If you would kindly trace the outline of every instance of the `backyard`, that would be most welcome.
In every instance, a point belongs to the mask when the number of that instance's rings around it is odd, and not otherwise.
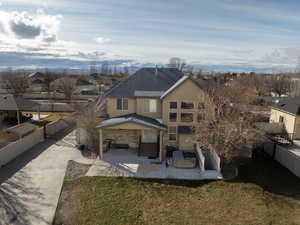
[[[42,126],[46,124],[50,123],[54,121],[56,121],[62,118],[62,117],[70,115],[70,113],[66,112],[40,112],[41,119],[40,120],[36,120],[35,123],[37,125]],[[34,118],[37,118],[38,116],[38,112],[23,112],[24,115],[28,114],[32,114]]]
[[[127,225],[142,224],[193,224],[228,224],[232,225],[239,224],[280,224],[285,225],[300,224],[300,179],[294,176],[287,170],[274,161],[263,159],[246,162],[240,169],[240,176],[232,181],[201,181],[147,180],[128,178],[94,177],[85,177],[70,181],[65,181],[54,223],[56,225],[69,225],[73,224],[82,225],[113,224]]]

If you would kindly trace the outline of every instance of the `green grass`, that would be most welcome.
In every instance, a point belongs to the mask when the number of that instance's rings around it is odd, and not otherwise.
[[[166,225],[170,224],[179,225],[189,224],[194,225],[201,224],[216,225],[214,224],[231,225],[243,224],[250,225],[271,225],[293,225],[300,224],[300,201],[296,199],[296,194],[300,194],[300,180],[294,176],[287,170],[273,161],[263,160],[258,160],[245,164],[240,170],[240,177],[230,182],[219,181],[207,182],[201,182],[165,180],[141,180],[129,178],[86,177],[64,183],[63,192],[59,203],[54,225],[92,225],[105,224],[110,225],[161,224]]]

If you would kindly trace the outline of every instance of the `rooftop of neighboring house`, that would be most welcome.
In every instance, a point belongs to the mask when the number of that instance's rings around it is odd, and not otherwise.
[[[19,96],[15,96],[8,94],[4,95],[0,95],[0,111],[22,111],[31,110],[39,106],[39,104],[33,101],[25,99]]]
[[[171,91],[172,88],[176,88],[181,82],[189,78],[189,77],[185,76],[182,72],[175,68],[142,68],[134,74],[124,81],[115,86],[106,93],[106,96],[111,97],[122,97],[129,98],[144,97],[159,98],[164,95],[166,91]],[[207,87],[208,83],[205,79],[196,79],[190,78],[196,82],[201,88]]]
[[[280,99],[277,103],[272,106],[274,108],[278,110],[282,111],[295,115],[300,115],[300,97],[287,97]]]

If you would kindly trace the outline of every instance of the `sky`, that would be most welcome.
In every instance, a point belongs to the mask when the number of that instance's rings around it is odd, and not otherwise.
[[[136,67],[167,64],[170,57],[179,57],[184,59],[191,65],[202,70],[239,71],[275,71],[294,70],[300,55],[300,1],[294,0],[196,0],[83,0],[0,0],[0,68],[68,68],[77,69],[88,68],[93,60],[100,64],[105,61],[112,65]]]

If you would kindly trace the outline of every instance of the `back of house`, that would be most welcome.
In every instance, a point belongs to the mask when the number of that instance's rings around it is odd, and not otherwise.
[[[204,91],[206,84],[204,80],[196,80],[185,75],[177,69],[171,68],[143,68],[138,71],[127,79],[116,86],[106,93],[107,101],[107,113],[109,118],[101,123],[98,127],[101,131],[102,135],[102,139],[112,139],[121,144],[126,144],[130,147],[139,149],[138,153],[142,156],[154,157],[159,155],[163,158],[165,146],[172,146],[176,147],[180,150],[194,150],[194,128],[199,121],[205,119],[205,115],[200,111],[203,107]]]

